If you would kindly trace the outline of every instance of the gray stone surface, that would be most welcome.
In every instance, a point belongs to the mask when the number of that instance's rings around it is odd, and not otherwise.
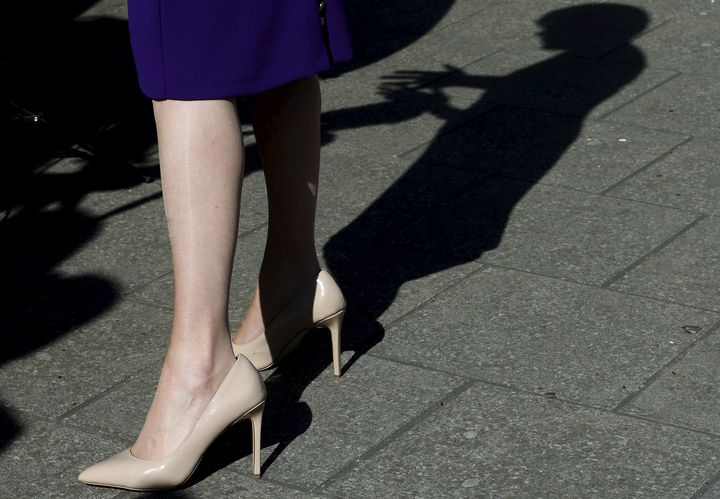
[[[686,355],[663,370],[657,380],[630,403],[620,408],[623,413],[643,416],[652,420],[701,430],[720,435],[720,415],[717,410],[720,405],[720,394],[717,388],[720,383],[720,373],[717,368],[720,363],[720,336],[717,330],[693,346]],[[686,333],[699,336],[703,331],[693,333]]]
[[[171,323],[170,314],[160,309],[126,301],[113,304],[111,309],[68,331],[27,355],[6,363],[2,367],[2,399],[12,407],[32,415],[55,419],[73,408],[123,381],[129,376],[141,370],[149,363],[163,356]]]
[[[419,221],[398,233],[392,241],[428,250],[425,266],[447,266],[479,258],[485,262],[593,284],[600,284],[691,223],[698,216],[693,213],[593,195],[572,190],[503,179],[488,179],[478,182],[478,187],[447,207],[438,210],[426,220]]]
[[[122,20],[127,20],[127,0],[102,0],[89,7],[79,18],[80,19],[98,16],[116,18]]]
[[[714,4],[707,2],[713,9],[704,15],[699,12],[693,15],[678,15],[669,20],[661,26],[638,38],[634,43],[644,54],[650,67],[655,68],[671,68],[677,71],[699,73],[717,74],[717,59],[720,54],[720,34],[717,30],[718,17],[720,10]]]
[[[321,176],[318,197],[318,215],[325,222],[316,228],[317,241],[323,245],[333,239],[344,239],[350,237],[357,239],[374,240],[378,244],[385,244],[393,234],[409,225],[432,216],[434,212],[452,203],[457,197],[470,189],[481,180],[473,172],[433,169],[396,159],[361,161],[351,156],[345,161],[337,159],[327,161]],[[349,190],[343,187],[350,181],[355,187]]]
[[[682,135],[604,122],[511,107],[500,106],[435,139],[432,144],[417,148],[402,155],[404,160],[442,166],[474,173],[483,173],[530,180],[542,184],[554,185],[598,193],[616,184],[687,139]]]
[[[77,480],[77,476],[84,467],[96,461],[99,455],[104,455],[113,452],[114,443],[98,435],[92,435],[52,423],[39,423],[26,426],[22,434],[9,445],[0,455],[0,496],[7,498],[27,497],[112,498],[118,496],[118,489],[88,487]]]
[[[212,474],[208,479],[201,481],[194,481],[186,487],[177,491],[156,492],[139,495],[133,492],[127,491],[119,495],[117,499],[126,498],[136,498],[171,499],[184,498],[213,499],[230,497],[239,498],[275,499],[279,498],[298,499],[308,499],[324,497],[318,494],[295,489],[286,485],[275,483],[269,479],[261,480],[245,476],[240,476],[228,469],[223,469]]]
[[[677,72],[646,67],[641,52],[628,48],[622,54],[614,55],[609,61],[586,58],[555,51],[516,51],[502,50],[469,64],[439,81],[432,82],[428,86],[432,87],[441,86],[450,96],[514,105],[527,108],[582,117],[600,117],[640,96],[677,74]]]
[[[514,271],[490,268],[482,269],[399,322],[386,332],[385,339],[370,352],[387,358],[396,359],[537,393],[554,393],[556,397],[610,409],[631,394],[644,388],[645,381],[693,342],[697,338],[684,332],[683,326],[694,325],[709,328],[720,319],[717,314],[705,312]]]
[[[718,481],[716,476],[714,481],[700,497],[703,499],[715,499],[720,497],[720,481]]]
[[[715,216],[704,219],[660,251],[650,256],[613,284],[610,288],[618,291],[654,297],[679,303],[714,310],[720,310],[720,290],[717,283],[720,278],[720,255],[717,242],[720,237],[720,219]]]
[[[718,142],[699,139],[694,140],[676,149],[669,155],[633,177],[623,182],[608,192],[609,195],[691,210],[714,215],[720,208],[720,171],[717,160],[720,155],[720,146]]]
[[[647,422],[545,398],[487,386],[478,385],[434,411],[432,416],[382,448],[345,475],[340,476],[326,488],[330,491],[348,497],[547,497],[690,497],[720,465],[718,441],[712,437],[676,428],[660,426]]]
[[[665,83],[658,88],[627,105],[608,115],[607,119],[611,121],[677,132],[711,139],[716,138],[720,129],[720,122],[718,118],[718,104],[720,97],[720,90],[716,84],[717,76],[706,74],[681,74]]]
[[[350,305],[346,319],[345,327],[352,330],[351,337],[357,333],[359,340],[365,333],[361,330],[370,321],[378,319],[385,327],[412,310],[428,301],[448,287],[481,267],[479,262],[473,261],[442,270],[427,268],[421,263],[426,255],[423,251],[378,241],[360,241],[349,238],[324,248],[324,267],[331,270],[336,279],[341,286]],[[346,336],[350,346],[354,343],[353,339]],[[393,273],[387,272],[392,267]]]
[[[110,203],[111,210],[103,210],[99,205],[97,197],[84,201],[92,207],[89,213],[84,212],[82,203],[76,213],[79,220],[93,229],[92,237],[63,261],[56,266],[57,271],[70,275],[93,274],[104,276],[112,281],[120,292],[126,292],[151,281],[169,271],[171,267],[167,229],[165,225],[162,198],[157,194],[159,184],[152,184],[152,194],[141,193],[136,197],[127,192],[129,199],[141,201],[152,195],[150,200],[142,204],[134,205],[127,203],[131,208],[126,210],[117,203]],[[110,213],[107,217],[96,215],[101,209],[103,214]]]
[[[354,96],[363,102],[354,107],[348,103],[344,93],[334,96],[330,92],[324,93],[323,116],[324,165],[342,162],[359,166],[369,162],[377,162],[377,157],[389,161],[409,150],[427,143],[443,132],[489,109],[487,104],[476,105],[474,101],[461,97],[445,97],[426,92],[382,92],[380,81],[355,90]]]
[[[356,56],[323,75],[322,163],[316,238],[323,267],[333,272],[349,301],[342,334],[344,377],[332,378],[328,331],[312,332],[279,367],[263,373],[269,396],[264,425],[264,479],[250,478],[250,430],[244,421],[214,443],[186,489],[158,495],[83,487],[75,480],[80,469],[131,444],[152,398],[171,324],[173,285],[151,105],[138,91],[128,43],[125,0],[56,3],[41,12],[17,3],[7,5],[0,23],[13,51],[1,60],[7,97],[0,204],[0,497],[652,497],[720,497],[720,436],[716,396],[720,313],[716,156],[720,98],[716,64],[720,26],[720,0],[621,0],[590,3],[586,0],[456,0],[439,2],[346,0]],[[265,185],[244,99],[239,105],[247,160],[230,311],[231,327],[237,327],[252,294],[264,247],[267,216]],[[17,104],[48,116],[48,125],[14,120]]]

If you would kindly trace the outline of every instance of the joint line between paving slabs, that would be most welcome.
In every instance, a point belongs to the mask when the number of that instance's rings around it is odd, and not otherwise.
[[[683,359],[689,352],[693,348],[700,344],[708,337],[714,333],[720,331],[720,321],[713,325],[702,335],[679,352],[664,365],[643,382],[642,388],[629,395],[615,406],[611,412],[621,413],[620,411],[626,407],[641,395],[646,390],[664,373],[674,364]]]
[[[642,92],[633,98],[606,112],[596,117],[595,120],[600,121],[605,121],[614,122],[608,119],[611,115],[619,111],[636,102],[640,99],[681,75],[682,73],[678,72],[663,80],[657,84]],[[622,123],[621,121],[616,123]]]
[[[596,289],[602,289],[614,293],[641,298],[649,301],[688,308],[695,310],[717,314],[720,310],[695,305],[649,295],[645,295],[638,293],[604,288],[597,284],[590,282],[579,281],[568,277],[542,273],[521,268],[498,264],[490,261],[482,261],[483,266],[489,269],[494,268],[511,271],[558,281]]]
[[[658,253],[698,224],[700,222],[709,216],[705,214],[701,214],[701,215],[652,249],[639,257],[638,259],[603,282],[599,287],[604,289],[608,289],[613,284],[646,261],[651,257]]]
[[[644,172],[651,167],[669,156],[675,152],[675,150],[687,144],[693,140],[694,136],[687,136],[684,140],[658,156],[643,166],[606,188],[599,192],[598,195],[607,196],[609,192],[628,180]]]
[[[594,59],[601,60],[625,48],[625,47],[632,46],[639,39],[661,28],[667,24],[672,20],[670,19],[666,19],[656,25],[653,25],[639,33],[631,37],[627,42],[620,45],[609,50]]]
[[[59,416],[57,420],[62,421],[67,419],[94,402],[105,397],[107,395],[115,390],[119,386],[147,369],[150,364],[146,364],[134,373],[129,374],[119,381],[113,384],[109,387],[94,395],[75,406],[69,409]]]
[[[143,205],[149,202],[162,198],[162,189],[156,192],[135,200],[124,205],[119,207],[114,208],[107,212],[94,218],[94,221],[101,221],[124,212],[128,211]]]
[[[305,487],[302,487],[292,483],[280,480],[269,478],[262,477],[262,481],[289,489],[309,495],[319,495],[324,497],[335,498],[341,498],[342,496],[335,495]]]
[[[449,376],[458,379],[468,381],[477,381],[486,384],[503,388],[509,388],[509,386],[486,381],[481,379],[470,376],[465,376],[452,371],[445,370],[432,366],[428,366],[416,361],[410,361],[391,356],[380,354],[371,351],[364,354],[373,358],[399,364],[406,366]]]
[[[273,478],[269,478],[264,475],[261,478],[261,482],[271,484],[305,494],[309,496],[319,496],[337,499],[343,499],[343,496],[341,496],[323,491],[314,490],[309,487],[301,486],[289,481]],[[243,472],[235,471],[234,469],[230,469],[231,472],[248,479],[257,480],[251,475]]]
[[[388,445],[397,440],[404,434],[440,410],[450,401],[479,383],[475,381],[468,380],[437,401],[431,406],[398,428],[389,435],[378,442],[361,455],[332,474],[317,487],[320,490],[345,475],[358,465],[370,459],[385,449]]]
[[[714,475],[690,497],[690,499],[699,499],[713,486],[720,481],[720,469]]]
[[[606,290],[624,295],[642,298],[651,301],[690,309],[715,314],[720,313],[720,309],[716,308],[709,308],[673,300],[648,295],[644,295],[636,292],[622,291],[611,289]]]
[[[485,6],[480,8],[480,9],[469,14],[460,19],[459,19],[439,28],[438,31],[443,31],[459,23],[467,21],[467,20],[482,14],[496,6],[503,4],[503,0],[497,0],[497,1]]]
[[[510,385],[489,380],[475,376],[464,376],[455,372],[445,371],[434,367],[430,367],[416,362],[409,361],[370,352],[366,354],[372,357],[442,374],[469,381],[474,381],[477,386],[484,385],[501,389],[517,394],[542,398],[550,398],[557,403],[570,405],[592,410],[642,421],[665,427],[671,427],[719,439],[720,434],[678,424],[655,420],[645,416],[630,413],[616,412],[615,408],[609,408],[571,399],[556,396],[548,397],[548,395],[514,385]],[[720,330],[720,322],[707,330],[711,332],[715,329]],[[687,346],[686,351],[704,338],[704,336]]]
[[[412,314],[425,305],[431,302],[438,296],[459,285],[464,281],[485,269],[486,267],[482,262],[478,268],[469,272],[463,276],[453,281],[449,284],[436,292],[436,293],[404,313],[394,319],[383,325],[385,330],[389,329],[399,322]]]

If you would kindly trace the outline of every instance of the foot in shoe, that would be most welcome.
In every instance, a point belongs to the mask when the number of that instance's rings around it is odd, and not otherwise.
[[[171,489],[182,485],[190,478],[208,447],[227,428],[233,424],[244,419],[251,419],[253,435],[253,473],[258,477],[260,473],[260,443],[262,415],[266,393],[263,382],[253,365],[244,356],[239,356],[230,369],[198,418],[195,425],[179,444],[173,441],[168,445],[176,448],[168,456],[161,459],[146,459],[134,455],[131,449],[120,452],[86,469],[77,478],[85,484],[142,491]],[[151,447],[153,452],[160,452],[160,447]]]
[[[260,370],[270,368],[294,349],[306,331],[316,327],[326,327],[330,330],[333,347],[333,362],[335,375],[339,376],[340,329],[346,305],[342,292],[328,271],[321,270],[317,275],[300,287],[273,318],[266,328],[263,323],[257,291],[240,330],[233,339],[233,349],[236,355],[241,354],[245,356]]]
[[[191,357],[179,354],[175,356],[169,355],[163,367],[155,395],[142,429],[131,451],[133,455],[141,459],[162,459],[172,454],[190,433],[235,361],[234,357],[228,358],[224,356],[209,365],[204,365]]]

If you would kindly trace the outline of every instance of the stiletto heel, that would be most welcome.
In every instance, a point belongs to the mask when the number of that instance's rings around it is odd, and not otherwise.
[[[340,350],[341,327],[344,314],[344,310],[334,315],[327,318],[317,323],[317,326],[325,326],[330,332],[331,336],[333,363],[333,372],[334,376],[338,377],[341,375],[340,362]]]
[[[319,327],[327,327],[331,333],[334,376],[340,376],[340,331],[346,303],[340,288],[328,272],[321,270],[315,278],[303,286],[270,323],[263,334],[248,342],[240,345],[233,343],[233,349],[236,355],[245,355],[259,371],[273,367],[294,349],[308,330]]]
[[[261,448],[261,432],[264,403],[250,413],[249,418],[251,422],[253,435],[252,437],[253,453],[253,476],[256,478],[260,478],[261,474],[260,456]]]
[[[140,491],[148,491],[170,489],[184,484],[194,472],[208,447],[228,427],[239,421],[250,418],[253,429],[253,473],[259,477],[260,465],[260,434],[262,414],[266,395],[265,386],[257,371],[247,358],[239,356],[199,419],[194,428],[180,446],[168,456],[162,459],[151,460],[138,458],[128,449],[90,467],[81,473],[78,479],[86,484]]]

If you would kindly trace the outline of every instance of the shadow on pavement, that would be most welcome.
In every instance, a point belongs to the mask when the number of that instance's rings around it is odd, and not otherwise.
[[[431,72],[419,67],[387,75],[381,89],[386,102],[324,113],[328,131],[404,121],[429,112],[447,122],[408,170],[358,217],[330,239],[323,250],[330,269],[346,293],[351,312],[343,347],[355,352],[350,364],[379,341],[377,319],[389,308],[403,284],[477,259],[485,252],[497,247],[514,206],[551,168],[577,138],[587,114],[642,73],[645,63],[643,53],[629,43],[647,26],[648,16],[642,9],[616,4],[581,5],[552,11],[537,21],[545,49],[559,51],[541,62],[500,77],[468,74],[461,69],[449,67],[447,72]],[[453,108],[445,91],[453,86],[485,90],[482,97],[466,109]],[[596,62],[619,47],[625,48],[609,65]],[[457,169],[470,175],[451,175]]]
[[[636,78],[646,65],[642,54],[630,40],[647,26],[648,16],[641,9],[613,4],[587,4],[552,11],[539,20],[546,49],[559,51],[541,62],[501,77],[468,74],[457,67],[433,74],[418,66],[388,76],[381,88],[385,102],[324,113],[326,140],[339,130],[405,121],[431,111],[447,123],[407,171],[359,216],[330,239],[324,249],[324,257],[350,303],[343,331],[343,349],[354,351],[346,369],[383,338],[385,332],[379,321],[405,283],[474,260],[498,245],[512,209],[577,138],[585,117],[598,105]],[[11,276],[3,290],[2,330],[15,332],[3,361],[25,355],[111,307],[118,295],[111,281],[92,275],[65,277],[53,274],[53,268],[88,241],[98,229],[98,220],[75,209],[78,200],[88,191],[126,187],[158,176],[151,171],[124,168],[106,158],[120,158],[131,163],[155,143],[150,105],[139,93],[129,52],[126,23],[107,19],[74,22],[75,12],[65,1],[68,14],[51,27],[64,36],[29,42],[4,65],[6,71],[18,71],[2,91],[24,107],[42,109],[54,130],[26,132],[12,123],[9,134],[17,134],[10,152],[9,182],[4,182],[0,208],[14,215],[0,222],[3,245],[2,273]],[[308,335],[296,352],[267,379],[269,396],[263,434],[264,446],[278,444],[263,466],[266,470],[286,447],[311,425],[312,411],[300,398],[306,387],[327,369],[330,359],[329,335]],[[348,2],[359,57],[335,70],[335,75],[381,59],[417,40],[443,17],[453,2],[375,2]],[[189,485],[249,453],[250,430],[243,424],[232,430],[243,445],[218,441]],[[57,178],[37,173],[37,166],[79,142],[102,154],[91,156],[80,172]],[[452,86],[486,90],[482,98],[466,109],[453,108],[445,91]],[[0,438],[0,451],[21,429],[6,420]],[[594,63],[621,45],[624,49],[612,66]],[[460,183],[442,182],[451,168],[469,173]],[[79,13],[93,2],[72,3]],[[32,159],[28,162],[24,152],[34,143]],[[58,79],[47,79],[47,63]],[[166,496],[185,497],[183,490]],[[46,210],[53,202],[59,209]]]
[[[99,217],[77,207],[88,193],[124,189],[158,178],[156,167],[143,168],[139,163],[155,142],[151,108],[137,88],[125,22],[108,18],[75,19],[95,2],[88,0],[56,2],[35,0],[5,4],[0,22],[0,89],[2,96],[3,171],[0,186],[0,264],[2,283],[0,291],[0,326],[3,344],[0,354],[0,365],[21,357],[51,342],[110,308],[117,299],[116,285],[106,277],[89,274],[63,275],[54,269],[69,258],[97,234],[104,217],[124,210],[115,206]],[[7,423],[0,429],[0,452],[21,430],[21,425]],[[57,162],[63,158],[73,158],[72,167],[59,168]],[[0,418],[10,421],[13,417],[0,408]]]

